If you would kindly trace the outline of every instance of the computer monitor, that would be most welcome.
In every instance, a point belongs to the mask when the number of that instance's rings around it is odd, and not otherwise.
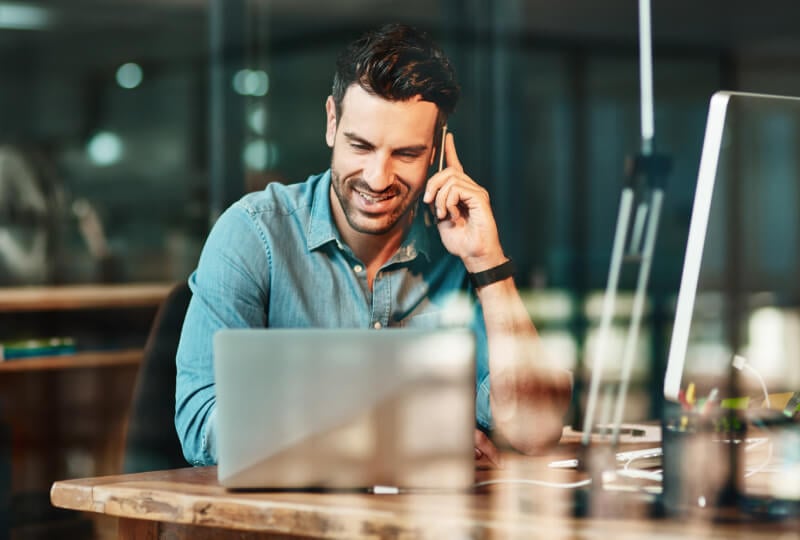
[[[800,389],[800,196],[800,98],[728,92],[718,92],[711,98],[686,249],[664,382],[664,397],[674,402],[689,382],[728,375],[733,355],[741,355],[762,374],[775,391]]]

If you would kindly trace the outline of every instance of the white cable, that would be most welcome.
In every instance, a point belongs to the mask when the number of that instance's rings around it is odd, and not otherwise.
[[[771,408],[771,405],[767,388],[764,379],[756,369],[751,366],[746,358],[740,355],[734,355],[732,362],[732,366],[739,370],[746,369],[756,377],[761,386],[764,395],[766,408]]]
[[[657,481],[663,481],[663,476],[661,471],[651,471],[639,469],[624,469],[616,471],[616,474],[623,477],[638,479],[643,479]]]
[[[552,482],[530,479],[499,479],[493,480],[484,481],[473,484],[473,488],[481,487],[494,484],[524,484],[555,488],[572,489],[590,485],[592,481],[591,479],[587,479],[570,483],[562,483]]]
[[[748,439],[749,444],[745,448],[745,452],[748,452],[766,443],[768,444],[767,449],[767,455],[763,462],[758,465],[757,466],[747,470],[746,474],[744,474],[744,478],[747,478],[763,471],[769,464],[772,458],[773,450],[773,443],[767,438],[761,438],[757,439]]]
[[[761,386],[764,396],[765,400],[766,408],[771,408],[771,405],[767,388],[763,379],[759,372],[752,367],[748,362],[744,367],[753,374],[754,374]]]
[[[763,471],[769,464],[772,458],[773,448],[772,442],[769,442],[767,456],[763,462],[757,466],[749,470],[744,476],[746,478]]]
[[[630,465],[636,461],[644,459],[650,459],[654,457],[661,457],[661,453],[656,454],[652,450],[648,448],[649,454],[634,454],[626,461],[621,469],[617,470],[617,474],[624,477],[643,479],[658,481],[663,481],[663,477],[662,470],[629,469]]]
[[[636,457],[632,457],[626,461],[623,466],[622,470],[625,471],[629,470],[631,464],[636,461],[644,458]]]

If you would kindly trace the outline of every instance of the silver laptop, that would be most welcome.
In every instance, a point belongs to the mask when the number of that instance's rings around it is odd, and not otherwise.
[[[365,329],[225,329],[214,335],[214,369],[216,378],[218,475],[221,485],[231,489],[362,488],[389,486],[404,488],[468,488],[474,481],[474,444],[475,340],[469,330]]]

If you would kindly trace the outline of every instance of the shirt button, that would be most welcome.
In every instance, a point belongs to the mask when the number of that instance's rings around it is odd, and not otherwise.
[[[381,329],[382,327],[382,325],[380,321],[376,321],[375,323],[374,321],[373,327],[376,329]]]
[[[360,265],[358,264],[353,267],[353,268],[356,273],[359,273],[363,271],[363,267]]]

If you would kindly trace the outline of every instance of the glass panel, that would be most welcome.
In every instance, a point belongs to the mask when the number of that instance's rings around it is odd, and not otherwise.
[[[206,223],[206,190],[204,122],[207,43],[205,6],[193,3],[161,4],[75,1],[24,5],[26,26],[13,28],[7,22],[10,7],[3,6],[3,23],[0,32],[0,164],[0,191],[3,195],[0,218],[0,285],[66,282],[168,280],[185,276],[195,262]]]

